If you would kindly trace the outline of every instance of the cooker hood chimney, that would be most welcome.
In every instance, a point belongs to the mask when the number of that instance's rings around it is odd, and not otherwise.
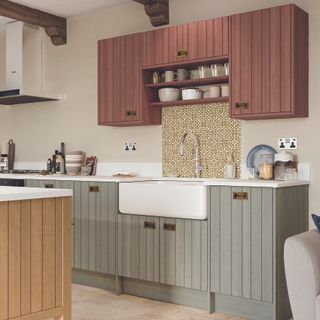
[[[0,104],[5,105],[11,105],[31,103],[46,101],[58,100],[63,97],[50,93],[45,90],[44,83],[45,73],[43,47],[42,39],[43,35],[42,31],[37,27],[26,25],[22,22],[18,21],[6,24],[6,79],[5,90],[0,90]]]

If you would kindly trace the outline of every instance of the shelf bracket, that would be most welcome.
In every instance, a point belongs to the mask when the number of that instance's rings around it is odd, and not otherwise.
[[[145,11],[146,13],[149,17],[152,25],[155,27],[169,24],[169,0],[132,0],[134,1],[144,5]]]

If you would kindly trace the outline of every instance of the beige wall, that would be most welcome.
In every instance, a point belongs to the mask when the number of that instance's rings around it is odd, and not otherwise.
[[[133,3],[113,10],[104,10],[69,19],[68,28],[68,45],[59,47],[54,47],[47,43],[48,83],[49,88],[60,88],[67,96],[66,101],[0,108],[0,142],[13,138],[17,145],[17,161],[44,161],[61,140],[66,142],[68,149],[82,149],[98,156],[100,161],[109,162],[161,162],[161,127],[121,128],[100,127],[96,125],[97,111],[97,56],[96,45],[98,39],[152,29],[141,5]],[[300,162],[310,162],[312,179],[310,207],[312,211],[320,210],[320,199],[318,195],[320,188],[319,152],[316,143],[312,144],[312,139],[319,136],[320,110],[318,106],[320,98],[319,86],[320,65],[319,61],[320,51],[320,0],[300,0],[294,2],[310,13],[310,117],[305,119],[247,121],[242,123],[242,148],[243,160],[251,147],[257,144],[264,143],[275,146],[277,137],[290,136],[298,138],[299,146],[298,153]],[[223,1],[211,0],[171,0],[171,24],[177,24],[266,7],[289,3],[289,1],[261,0],[227,0]],[[122,148],[125,140],[138,142],[138,153],[123,153]],[[0,63],[0,82],[3,78],[2,73],[3,63]],[[3,55],[3,46],[0,46],[0,60]],[[0,44],[4,37],[0,34]]]

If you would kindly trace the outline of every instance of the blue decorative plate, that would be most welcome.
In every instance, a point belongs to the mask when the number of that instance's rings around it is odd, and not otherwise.
[[[255,168],[257,173],[259,173],[259,158],[261,154],[271,154],[273,157],[274,159],[274,155],[278,152],[275,149],[270,146],[262,144],[256,146],[250,150],[247,156],[246,163],[247,168]]]

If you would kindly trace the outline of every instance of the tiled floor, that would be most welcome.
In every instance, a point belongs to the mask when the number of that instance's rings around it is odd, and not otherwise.
[[[205,311],[183,306],[176,305],[147,299],[126,295],[117,296],[107,291],[87,287],[78,285],[73,285],[73,320],[232,320],[246,320],[242,318],[217,313],[210,315]]]

